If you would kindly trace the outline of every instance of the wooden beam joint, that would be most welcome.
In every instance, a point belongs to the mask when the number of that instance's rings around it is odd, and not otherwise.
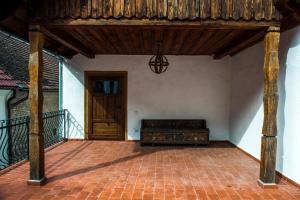
[[[76,52],[81,54],[89,58],[95,58],[95,56],[93,52],[84,46],[79,42],[71,38],[64,38],[62,37],[58,34],[53,31],[50,30],[43,26],[42,28],[41,26],[41,31],[50,38],[67,47],[75,51]]]
[[[252,46],[258,42],[261,41],[265,34],[265,30],[260,30],[255,34],[251,36],[249,36],[246,40],[242,41],[238,41],[225,48],[218,52],[214,55],[214,59],[220,59],[228,55],[233,56],[247,48],[251,47]]]

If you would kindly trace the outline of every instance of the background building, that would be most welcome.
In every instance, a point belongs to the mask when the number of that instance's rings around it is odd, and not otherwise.
[[[2,31],[0,33],[0,97],[1,111],[0,120],[25,116],[29,115],[28,95],[29,79],[28,69],[29,51],[29,44],[26,42]],[[59,108],[59,61],[58,57],[46,51],[43,51],[44,55],[44,66],[43,89],[44,99],[43,112],[57,111]]]

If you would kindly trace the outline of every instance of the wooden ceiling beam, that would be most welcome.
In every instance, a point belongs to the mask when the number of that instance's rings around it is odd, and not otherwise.
[[[300,16],[300,4],[296,1],[289,1],[291,0],[287,1],[287,5],[292,9],[293,9],[293,10],[296,14]]]
[[[214,55],[214,59],[220,59],[228,55],[230,55],[232,56],[249,47],[253,45],[262,40],[265,34],[265,30],[263,30],[255,34],[247,39],[243,41],[238,41],[232,45],[229,45],[231,46],[225,48],[219,52]]]
[[[299,15],[300,15],[300,3],[296,2],[298,1],[284,0],[278,0],[275,5],[278,10],[284,15],[282,16],[286,16],[294,12]]]
[[[16,19],[15,17],[11,16],[0,22],[0,26],[1,26],[3,30],[11,33],[27,41],[28,41],[28,24],[26,24],[17,20]]]
[[[291,29],[299,25],[300,23],[300,15],[297,15],[296,13],[292,13],[288,15],[283,18],[281,27],[281,31],[283,32]]]
[[[7,1],[1,5],[0,12],[0,21],[6,19],[8,17],[13,16],[13,13],[15,10],[22,2],[21,0],[9,0],[11,1]]]
[[[231,30],[223,30],[225,31],[218,33],[220,32],[216,33],[219,35],[216,37],[214,37],[206,43],[203,46],[201,50],[202,51],[206,52],[206,54],[210,55],[214,54],[215,50],[216,50],[218,45],[225,40],[226,40],[226,37],[230,35],[231,32],[234,32]]]
[[[223,39],[216,44],[214,46],[214,50],[213,48],[214,53],[219,51],[220,50],[221,50],[231,44],[236,38],[240,38],[240,37],[244,32],[245,34],[245,30],[232,30],[231,32],[226,35]]]
[[[281,31],[283,32],[287,30],[291,29],[299,25],[300,23],[300,3],[296,2],[298,1],[284,0],[277,0],[275,4],[276,8],[276,9],[280,11],[283,17],[281,21]]]
[[[248,30],[255,29],[266,28],[270,26],[279,26],[280,22],[275,20],[265,21],[250,21],[220,20],[207,20],[183,21],[172,21],[160,19],[99,19],[55,19],[51,20],[38,21],[48,27],[55,28],[85,28],[114,27],[119,28],[123,27],[125,28],[138,26],[139,28],[143,27],[160,28],[158,29],[164,28],[168,29],[173,28],[193,28],[200,29],[198,28],[209,29],[244,29]]]
[[[41,31],[47,36],[54,40],[71,49],[78,53],[79,53],[89,58],[94,58],[95,56],[96,55],[80,43],[75,40],[71,38],[63,38],[59,36],[60,35],[54,32],[55,31],[50,31],[50,30],[44,27],[43,27]]]
[[[61,44],[61,45],[57,47],[54,51],[55,52],[59,54],[64,56],[66,58],[70,59],[75,55],[78,53],[73,50]]]
[[[208,30],[210,31],[205,31],[205,35],[204,33],[200,38],[199,41],[197,41],[192,49],[190,49],[192,55],[193,54],[197,54],[202,51],[203,46],[206,44],[207,44],[208,41],[212,39],[217,32],[218,31],[212,30]]]

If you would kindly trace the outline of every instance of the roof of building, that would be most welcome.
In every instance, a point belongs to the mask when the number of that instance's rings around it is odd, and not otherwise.
[[[0,87],[17,87],[19,83],[25,83],[25,86],[29,84],[28,64],[29,60],[29,44],[15,37],[0,31]],[[50,89],[54,90],[58,89],[59,66],[59,62],[58,58],[54,55],[46,51],[43,51],[44,70],[43,71],[43,89]]]
[[[13,88],[18,87],[19,84],[23,82],[21,82],[16,80],[14,80],[2,70],[0,68],[0,87],[9,88]]]

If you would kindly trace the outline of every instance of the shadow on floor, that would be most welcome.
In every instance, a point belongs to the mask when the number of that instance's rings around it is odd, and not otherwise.
[[[48,177],[47,181],[48,183],[67,178],[75,176],[81,174],[86,173],[113,165],[131,160],[135,158],[155,153],[155,152],[169,150],[177,149],[194,148],[203,148],[201,149],[210,148],[235,148],[233,145],[227,142],[213,142],[206,146],[197,146],[197,147],[189,145],[168,145],[145,146],[141,146],[139,142],[136,142],[133,151],[134,155],[132,155],[116,159],[112,161],[96,164],[98,165],[90,166],[85,168],[79,169],[65,173]],[[47,167],[47,173],[53,172],[56,168],[72,159],[75,156],[85,149],[93,143],[93,141],[87,141],[81,143],[67,153],[56,162]]]
[[[92,140],[91,142],[86,142],[80,143],[80,144],[75,146],[72,150],[61,154],[66,154],[60,158],[60,159],[53,163],[48,166],[46,166],[47,168],[47,173],[50,173],[56,169],[56,167],[60,166],[62,164],[67,162],[73,158],[75,156],[92,144]]]

